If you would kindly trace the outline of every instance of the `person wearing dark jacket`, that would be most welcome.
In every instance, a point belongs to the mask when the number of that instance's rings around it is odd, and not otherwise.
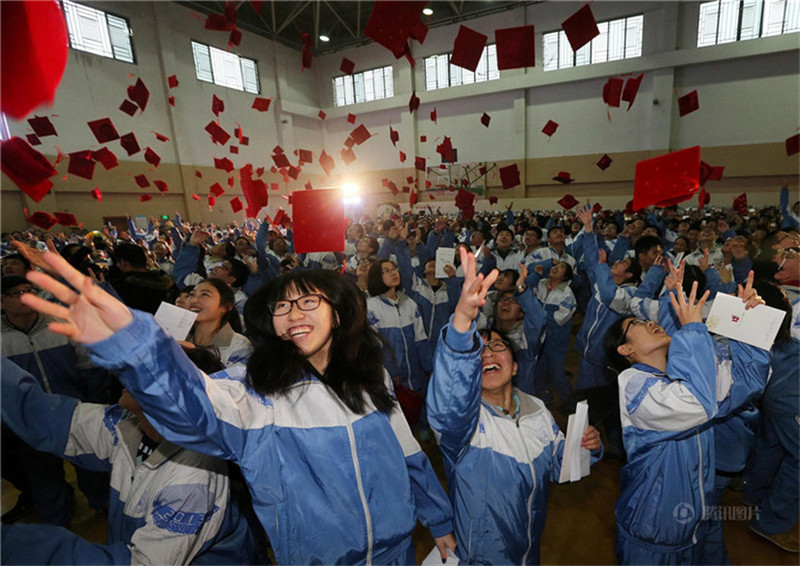
[[[109,282],[122,300],[128,307],[154,314],[162,301],[173,303],[178,294],[178,290],[172,277],[160,270],[148,271],[145,251],[139,246],[128,243],[119,243],[115,248],[113,256],[113,267],[109,273]]]

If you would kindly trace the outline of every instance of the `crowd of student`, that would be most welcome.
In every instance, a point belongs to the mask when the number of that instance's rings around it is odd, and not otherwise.
[[[581,207],[577,212],[504,211],[465,220],[428,209],[380,219],[356,218],[347,229],[345,251],[294,255],[291,225],[252,221],[224,227],[151,219],[147,227],[62,233],[18,232],[2,236],[3,476],[23,492],[15,508],[3,517],[3,561],[18,563],[252,563],[264,560],[264,530],[278,563],[413,563],[410,534],[417,518],[430,529],[444,558],[447,549],[474,563],[538,563],[549,482],[558,479],[565,441],[549,410],[570,414],[580,398],[589,400],[590,423],[581,440],[596,462],[601,456],[626,459],[616,511],[618,557],[621,563],[727,563],[720,520],[707,516],[733,478],[746,477],[745,499],[759,509],[749,528],[784,549],[797,552],[800,334],[800,202],[789,208],[789,189],[782,189],[780,205],[747,211],[658,209],[632,214]],[[703,322],[717,293],[737,294],[751,309],[765,303],[788,313],[771,352],[709,334]],[[109,508],[108,545],[89,544],[67,531],[73,498],[60,457],[80,466],[79,486],[95,509]],[[198,314],[186,341],[169,340],[150,317],[164,300]],[[432,430],[446,463],[449,499],[416,441],[429,439]],[[575,320],[578,374],[565,370]],[[48,526],[16,524],[32,506]],[[437,249],[456,248],[452,265],[437,265]]]

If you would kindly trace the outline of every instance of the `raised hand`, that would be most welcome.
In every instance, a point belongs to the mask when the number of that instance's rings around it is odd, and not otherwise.
[[[664,283],[664,288],[667,290],[676,290],[682,293],[682,289],[685,265],[685,260],[682,260],[677,268],[672,264],[671,260],[667,259],[667,266],[668,274],[665,278]]]
[[[710,291],[705,291],[700,300],[696,300],[698,282],[694,281],[688,301],[682,292],[674,293],[670,293],[670,300],[682,326],[695,322],[703,322],[702,317],[702,308],[708,298]]]
[[[745,286],[738,285],[738,289],[737,296],[746,303],[745,309],[747,310],[755,307],[759,305],[765,304],[765,300],[761,298],[753,287],[754,277],[754,272],[751,270],[748,274]]]
[[[709,260],[710,255],[708,247],[707,249],[703,249],[703,256],[700,258],[698,258],[698,264],[701,270],[705,272],[709,268],[710,264],[710,258]]]
[[[46,263],[43,256],[45,252],[17,240],[13,240],[12,244],[17,250],[21,254],[30,262],[32,266],[36,267],[44,271],[49,272],[51,269],[48,263]],[[45,242],[48,250],[53,253],[58,253],[53,243],[52,239],[48,238]]]
[[[57,281],[49,275],[39,272],[28,272],[27,277],[31,283],[48,291],[65,305],[55,304],[29,293],[23,294],[21,302],[43,314],[54,316],[64,322],[51,322],[48,327],[54,332],[64,335],[73,340],[86,344],[91,344],[108,338],[117,331],[125,327],[133,321],[133,315],[125,305],[98,287],[88,278],[75,269],[58,254],[45,253],[43,257],[49,267],[49,271],[65,279],[76,291]]]
[[[601,264],[607,263],[608,257],[608,256],[605,250],[606,249],[599,249],[598,252],[598,262]]]
[[[203,230],[198,230],[193,232],[191,236],[189,241],[189,245],[194,246],[199,246],[203,244],[210,238],[210,234]]]
[[[520,274],[516,282],[516,286],[519,287],[525,284],[528,276],[528,269],[521,261],[518,265],[520,269]]]
[[[583,225],[584,229],[587,233],[591,233],[592,229],[592,209],[588,203],[580,208],[577,215],[579,219]]]
[[[476,275],[475,256],[460,246],[459,250],[461,263],[465,276],[461,294],[453,318],[453,326],[456,331],[463,333],[468,331],[472,321],[478,314],[479,309],[485,304],[487,293],[500,273],[495,268],[486,278],[481,274]]]
[[[602,444],[599,431],[590,425],[586,428],[582,437],[581,443],[581,447],[591,450],[597,450],[601,448]]]

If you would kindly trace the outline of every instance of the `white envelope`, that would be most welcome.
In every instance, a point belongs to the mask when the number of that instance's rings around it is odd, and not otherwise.
[[[155,320],[167,334],[177,340],[184,340],[190,331],[197,316],[197,313],[181,308],[166,302],[162,302],[154,316]]]
[[[745,310],[745,303],[736,296],[719,293],[716,296],[706,321],[706,325],[709,331],[769,351],[787,312],[764,305],[760,305],[752,309]]]
[[[434,546],[433,550],[422,560],[421,566],[441,566],[442,562],[441,555],[437,547]],[[447,559],[446,566],[454,566],[460,563],[457,556],[448,547],[447,552]]]
[[[436,250],[435,262],[436,260],[435,275],[436,278],[446,278],[448,277],[444,270],[445,265],[450,265],[455,268],[454,258],[455,258],[455,248],[443,248],[441,247]]]
[[[581,447],[581,442],[584,432],[588,425],[588,404],[585,400],[576,403],[576,412],[569,416],[560,474],[559,483],[578,481],[590,473],[590,461],[591,455],[589,450]]]

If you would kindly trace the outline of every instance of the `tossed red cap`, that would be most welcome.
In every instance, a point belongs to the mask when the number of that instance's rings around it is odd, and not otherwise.
[[[352,149],[348,148],[343,148],[345,149],[340,150],[340,157],[345,166],[347,166],[355,160],[356,158],[355,154]]]
[[[148,179],[145,174],[135,175],[134,179],[137,185],[141,188],[145,188],[150,186],[150,183]]]
[[[176,87],[180,84],[176,75],[170,75],[168,78],[168,87],[170,88],[174,88]]]
[[[272,151],[275,154],[283,154],[285,153],[283,149],[280,145],[278,145],[274,147]]]
[[[214,167],[217,169],[223,170],[229,174],[234,168],[233,162],[228,158],[214,158]]]
[[[143,194],[141,195],[140,196],[140,202],[144,202],[152,200],[153,196],[150,194]]]
[[[600,33],[589,4],[586,4],[561,24],[573,51],[577,51]]]
[[[393,181],[386,179],[384,179],[385,183],[384,184],[389,190],[392,194],[392,195],[396,195],[400,192],[397,186]]]
[[[247,217],[257,217],[259,211],[268,205],[269,199],[266,185],[261,179],[252,179],[252,166],[247,166],[240,169],[243,193],[248,205],[246,211]]]
[[[14,137],[2,143],[2,150],[0,150],[0,168],[24,193],[37,202],[41,201],[54,185],[50,179],[57,172],[46,157],[34,149],[22,138]]]
[[[419,197],[419,192],[416,190],[412,191],[410,191],[409,196],[409,204],[412,209],[418,201]]]
[[[747,197],[747,193],[742,193],[733,200],[733,208],[738,214],[742,215],[746,215],[748,211]]]
[[[329,176],[331,172],[335,167],[335,160],[323,150],[319,158],[319,163],[326,175]]]
[[[34,146],[41,145],[42,142],[36,134],[26,134],[25,138],[31,146]]]
[[[237,28],[233,28],[230,33],[228,43],[229,47],[238,46],[241,42],[242,36],[242,32]]]
[[[340,71],[350,76],[354,71],[355,63],[351,60],[344,56],[340,65]]]
[[[552,120],[548,120],[548,121],[542,130],[543,133],[549,137],[551,137],[555,133],[558,128],[559,124]]]
[[[208,195],[208,197],[209,211],[216,203],[216,198],[212,195]]]
[[[488,198],[490,205],[493,205],[497,203],[498,201],[498,197],[494,196],[493,196],[488,197]]]
[[[101,191],[96,187],[91,191],[91,193],[93,198],[97,200],[98,202],[102,201],[102,197],[103,195]]]
[[[214,142],[224,146],[228,141],[231,137],[229,133],[222,128],[217,122],[212,121],[204,128],[211,136]]]
[[[699,209],[702,210],[710,201],[710,194],[702,187],[698,195],[698,201]]]
[[[269,110],[270,104],[272,100],[271,98],[255,97],[252,104],[251,108],[255,109],[261,112],[265,112]]]
[[[135,134],[131,132],[120,137],[120,143],[121,147],[125,150],[128,156],[138,153],[141,149],[136,138]]]
[[[296,167],[292,166],[290,166],[288,170],[288,176],[296,181],[299,176],[300,172],[300,169]]]
[[[421,22],[422,11],[427,4],[427,0],[398,2],[389,0],[376,0],[373,5],[368,22],[364,30],[364,34],[392,52],[396,59],[409,53],[408,40],[412,35],[418,42],[424,40],[424,26],[420,26]]]
[[[399,151],[399,158],[400,162],[404,163],[405,162],[407,157],[404,151]]]
[[[453,147],[452,142],[450,137],[445,136],[443,142],[437,146],[436,151],[442,156],[442,161],[446,163],[455,163],[455,156]]]
[[[308,68],[312,68],[313,52],[312,54],[313,41],[309,33],[303,31],[300,35],[302,44],[301,61],[301,72]]]
[[[535,34],[534,25],[527,25],[518,27],[498,29],[495,30],[495,38],[498,70],[505,70],[535,66]]]
[[[623,88],[624,81],[620,78],[616,77],[609,77],[604,86],[602,96],[604,103],[613,107],[619,107]]]
[[[295,249],[295,253],[326,252],[340,252],[344,250],[347,221],[344,212],[343,198],[341,189],[315,189],[317,190],[299,191],[292,194],[293,228]]]
[[[410,187],[406,185],[403,185],[402,188],[402,192],[405,193],[409,193],[410,191]]]
[[[221,184],[217,182],[212,185],[209,189],[210,193],[216,197],[222,196],[225,192],[225,191]]]
[[[513,163],[507,166],[499,168],[499,170],[502,186],[504,190],[512,188],[521,184],[520,177],[520,172],[516,163]]]
[[[483,165],[479,167],[479,175],[486,175],[487,171],[487,167],[484,165]]]
[[[198,194],[194,194],[194,193],[191,195],[193,199],[198,201],[203,199],[201,198]]]
[[[91,158],[91,152],[87,151],[69,153],[69,158],[68,173],[74,175],[90,180],[93,178],[95,163]]]
[[[239,153],[239,147],[232,144],[229,147],[229,149],[230,153],[237,154]]]
[[[414,184],[415,179],[414,178],[414,177],[410,175],[406,177],[406,182],[410,184]]]
[[[170,106],[175,107],[175,97],[173,96],[169,96],[168,98],[168,102]]]
[[[157,132],[153,132],[155,135],[158,141],[163,142],[169,142],[170,138],[164,135]]]
[[[568,210],[580,203],[572,194],[567,194],[556,202],[565,209]]]
[[[724,166],[712,166],[704,161],[701,160],[700,165],[699,182],[702,188],[708,180],[719,180],[722,178],[724,171]]]
[[[115,154],[106,147],[102,147],[101,149],[91,152],[91,158],[96,161],[101,163],[105,170],[109,170],[119,165],[118,159]]]
[[[230,204],[231,208],[234,213],[237,213],[243,209],[243,205],[239,197],[233,197],[235,198],[231,199]]]
[[[203,178],[203,175],[201,171],[197,170],[195,170],[195,176],[198,178]]]
[[[421,143],[425,143],[427,140],[427,136],[423,135],[420,136],[420,141]]]
[[[351,137],[353,136],[348,136],[344,143],[345,147],[348,148],[348,149],[353,147],[354,144],[355,146],[355,140]]]
[[[700,145],[677,151],[658,157],[636,163],[633,206],[636,211],[652,205],[664,207],[673,205],[689,199],[699,190],[700,154]]]
[[[290,163],[287,157],[284,153],[276,153],[271,156],[276,167],[280,168],[285,167],[289,167]],[[215,162],[216,164],[216,159]]]
[[[126,98],[120,105],[119,109],[130,116],[132,116],[137,112],[138,106]]]
[[[593,214],[595,214],[599,213],[602,209],[603,208],[598,201],[593,205],[592,210]]]
[[[309,164],[313,162],[313,154],[311,150],[303,149],[298,149],[299,156],[299,160],[301,164]]]
[[[326,114],[324,111],[320,110],[318,114],[318,116],[321,120],[325,120],[326,118]]]
[[[389,127],[389,137],[395,147],[396,147],[397,140],[398,142],[399,140],[399,133],[390,126]]]
[[[409,100],[409,112],[412,113],[418,109],[420,104],[420,100],[415,91],[413,91],[411,96]]]
[[[227,180],[227,184],[229,188],[233,188],[235,181],[235,176],[230,176]]]
[[[634,102],[642,81],[644,73],[640,73],[638,76],[629,78],[627,80],[624,87],[621,98],[622,101],[628,102],[628,107],[626,111],[629,111]]]
[[[568,184],[574,181],[571,177],[570,173],[565,171],[559,171],[558,175],[552,178],[554,180],[560,182],[564,184]]]
[[[48,116],[36,116],[27,120],[35,134],[39,137],[55,136],[58,134]]]
[[[371,137],[371,134],[365,126],[361,124],[350,133],[350,137],[353,139],[356,144],[360,145],[366,141]]]
[[[119,139],[119,135],[109,117],[100,119],[88,122],[88,125],[99,143],[104,143]]]
[[[137,104],[142,111],[144,111],[148,102],[150,94],[147,88],[141,78],[137,78],[135,85],[129,86],[127,90],[128,98]]]
[[[785,147],[787,156],[791,156],[800,152],[800,134],[795,134],[794,136],[788,137],[785,141]]]
[[[415,168],[420,171],[425,172],[426,170],[426,159],[423,157],[415,157]]]
[[[279,183],[273,182],[274,183],[270,183],[270,190],[277,191],[280,189]]]
[[[463,189],[459,189],[456,195],[455,200],[455,204],[457,208],[462,209],[472,206],[476,198],[474,193],[467,191]]]
[[[48,213],[40,211],[35,211],[32,215],[27,217],[26,220],[29,224],[32,224],[40,228],[45,231],[51,229],[54,225],[58,223],[57,219],[49,215]]]
[[[154,183],[156,187],[159,191],[163,193],[168,192],[168,187],[167,183],[162,180],[155,180]]]
[[[351,113],[348,113],[347,118],[347,122],[351,124],[355,124],[356,119],[356,115]]]
[[[145,156],[144,154],[145,161],[149,163],[157,168],[161,161],[161,157],[154,151],[148,146],[145,151]]]
[[[488,114],[484,112],[481,117],[480,120],[482,124],[483,125],[488,128],[491,120],[491,118]]]
[[[225,108],[224,101],[217,97],[214,93],[212,97],[212,102],[211,109],[214,114],[218,117],[220,113],[224,111]]]
[[[696,89],[683,96],[678,99],[679,112],[680,118],[699,109],[698,93]]]
[[[461,25],[455,40],[453,50],[450,59],[450,64],[467,69],[474,73],[479,63],[482,53],[486,45],[488,38],[487,36],[463,25]]]
[[[78,226],[79,224],[75,215],[71,213],[59,212],[54,212],[53,215],[57,220],[59,224],[66,226]]]
[[[600,169],[604,171],[609,167],[613,160],[607,155],[609,154],[604,154],[601,158],[596,164]]]

